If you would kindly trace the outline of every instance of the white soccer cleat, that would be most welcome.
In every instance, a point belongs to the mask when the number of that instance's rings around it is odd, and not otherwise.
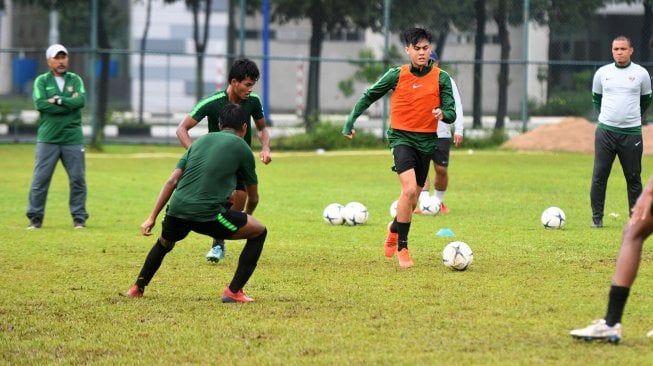
[[[603,318],[592,321],[592,324],[584,328],[572,330],[570,334],[573,338],[583,339],[587,341],[598,340],[604,340],[616,344],[620,341],[622,333],[622,328],[620,323],[618,323],[613,326],[608,326]]]

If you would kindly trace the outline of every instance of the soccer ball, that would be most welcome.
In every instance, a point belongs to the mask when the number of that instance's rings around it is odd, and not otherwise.
[[[545,228],[550,229],[560,229],[564,227],[566,221],[566,217],[564,212],[560,208],[556,207],[550,207],[543,211],[541,218],[541,222]]]
[[[343,211],[343,215],[346,225],[352,226],[365,224],[368,219],[368,211],[366,207],[362,203],[358,202],[350,202],[345,205]]]
[[[343,216],[344,210],[344,206],[338,203],[331,203],[324,209],[323,214],[323,218],[325,222],[331,225],[342,225],[345,221]]]
[[[432,216],[438,215],[440,211],[441,207],[441,201],[437,198],[433,196],[419,200],[419,207],[422,213],[422,214]]]
[[[472,250],[469,245],[461,241],[454,241],[446,245],[442,253],[442,260],[444,265],[455,270],[462,271],[466,270],[473,261],[473,254]]]
[[[395,218],[397,213],[397,210],[398,200],[395,200],[391,205],[389,209],[390,215],[393,218]]]

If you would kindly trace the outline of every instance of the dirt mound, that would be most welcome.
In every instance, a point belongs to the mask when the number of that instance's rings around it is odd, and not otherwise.
[[[502,148],[506,148],[521,151],[554,151],[581,152],[592,153],[594,150],[594,138],[595,124],[583,118],[568,117],[562,119],[557,123],[548,124],[534,129],[511,139],[502,145]],[[646,137],[653,135],[653,126],[646,125],[642,129],[644,144],[644,154],[648,155],[653,154],[653,141]]]

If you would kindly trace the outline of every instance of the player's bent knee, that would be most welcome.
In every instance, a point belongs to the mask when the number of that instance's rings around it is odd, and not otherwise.
[[[175,246],[176,242],[167,240],[165,238],[161,237],[159,239],[159,243],[165,248],[169,251],[171,251]]]

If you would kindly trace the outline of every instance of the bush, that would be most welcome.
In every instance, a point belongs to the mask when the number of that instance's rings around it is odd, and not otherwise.
[[[587,92],[561,92],[550,97],[544,105],[531,110],[531,115],[542,116],[563,116],[568,115],[583,116],[587,117],[591,115],[593,106],[592,103],[591,98]]]
[[[313,133],[309,134],[300,134],[286,137],[282,137],[271,141],[271,148],[275,150],[314,150],[320,148],[327,150],[375,148],[382,148],[387,147],[387,142],[384,142],[372,133],[361,130],[357,130],[356,137],[352,140],[345,139],[342,134],[342,125],[328,122],[320,122],[315,125]]]

